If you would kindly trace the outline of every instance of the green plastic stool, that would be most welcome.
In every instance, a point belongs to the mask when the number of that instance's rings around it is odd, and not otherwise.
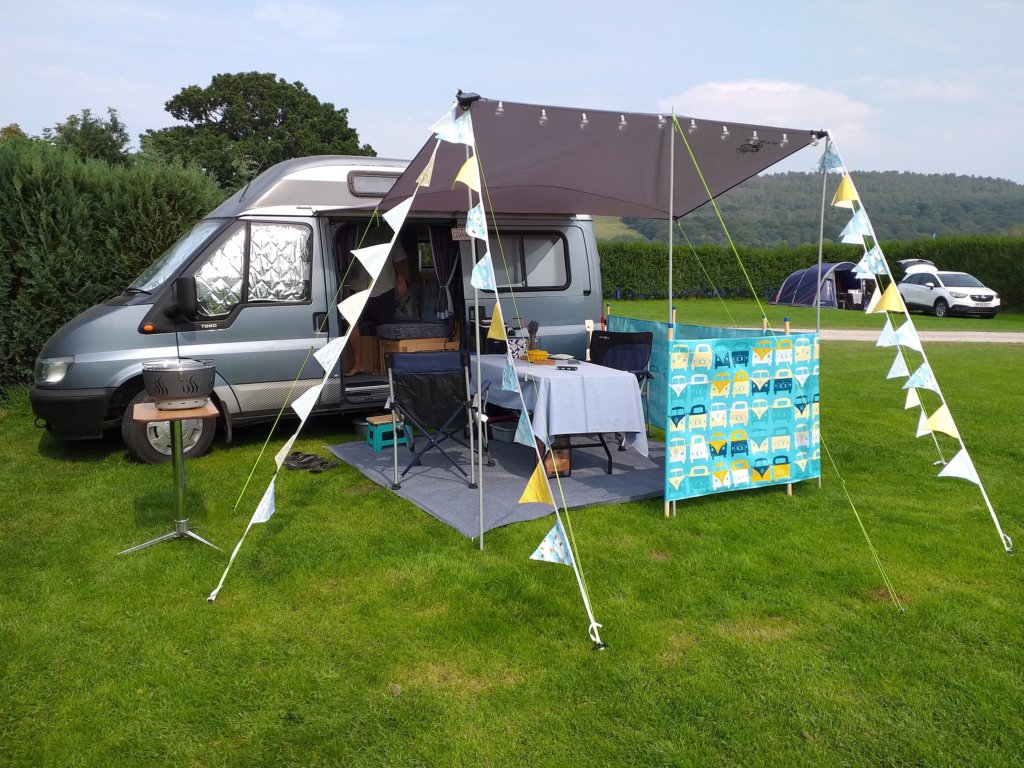
[[[397,424],[398,435],[396,440],[393,431],[393,426],[389,416],[386,421],[375,423],[368,420],[366,442],[374,452],[381,452],[385,447],[389,447],[394,444],[401,445],[411,445],[411,429],[401,421]]]

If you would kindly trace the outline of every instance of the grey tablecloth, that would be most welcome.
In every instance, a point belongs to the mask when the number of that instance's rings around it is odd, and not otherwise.
[[[626,435],[628,445],[647,456],[648,448],[642,402],[637,380],[634,374],[584,362],[574,371],[558,370],[554,365],[534,365],[524,361],[515,361],[515,367],[527,409],[533,412],[532,424],[535,435],[549,445],[552,435],[620,432]],[[486,401],[509,409],[522,409],[518,393],[502,390],[502,376],[506,355],[482,355],[480,359],[481,377],[487,389]],[[476,363],[475,357],[470,364],[475,383]]]

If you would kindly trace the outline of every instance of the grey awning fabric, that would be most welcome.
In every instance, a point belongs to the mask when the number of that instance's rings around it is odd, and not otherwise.
[[[470,107],[480,166],[485,187],[484,208],[493,213],[555,213],[668,218],[669,203],[671,116],[648,114],[533,105],[482,99]],[[714,198],[824,136],[824,131],[725,122],[729,135],[723,140],[723,121],[678,117],[684,136],[676,135],[674,217],[679,218],[709,201],[700,177],[701,173]],[[452,182],[466,158],[466,145],[442,142],[437,153],[432,185],[420,189],[412,210],[443,212],[465,212],[468,204],[465,186],[452,187]],[[430,137],[380,206],[389,209],[414,193],[416,180],[432,155],[437,139]],[[586,128],[580,128],[586,113]]]

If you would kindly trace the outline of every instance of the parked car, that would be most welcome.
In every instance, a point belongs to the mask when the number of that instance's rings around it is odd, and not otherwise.
[[[973,315],[984,317],[994,317],[1000,309],[1000,299],[997,293],[969,274],[962,272],[937,270],[932,262],[920,258],[897,262],[905,269],[905,275],[897,288],[908,309],[934,313],[938,318],[952,314]]]

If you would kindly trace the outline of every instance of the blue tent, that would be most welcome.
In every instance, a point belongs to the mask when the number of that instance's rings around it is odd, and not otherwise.
[[[820,282],[820,299],[822,308],[853,308],[861,303],[861,281],[854,274],[855,265],[851,262],[840,262],[833,264],[827,264],[817,265],[793,272],[785,281],[770,303],[798,306],[814,306]]]

